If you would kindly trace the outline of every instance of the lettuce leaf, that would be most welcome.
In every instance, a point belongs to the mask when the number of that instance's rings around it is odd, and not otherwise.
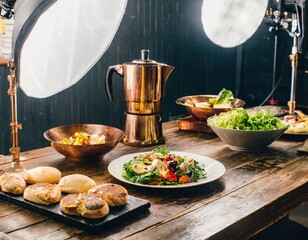
[[[242,108],[237,108],[231,110],[227,112],[223,112],[209,119],[208,124],[209,126],[213,125],[214,126],[231,129],[244,130],[254,130],[258,131],[263,130],[272,130],[286,128],[287,126],[281,122],[278,118],[275,117],[268,111],[263,110],[259,112],[248,112]]]
[[[234,98],[233,94],[231,90],[226,90],[228,89],[223,88],[219,93],[216,99],[215,105],[216,104],[220,104],[227,103],[231,102]]]

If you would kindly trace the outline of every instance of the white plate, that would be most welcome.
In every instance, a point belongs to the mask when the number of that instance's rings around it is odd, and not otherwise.
[[[308,135],[308,132],[296,132],[298,133],[294,132],[284,132],[284,134],[289,135],[305,135],[303,136]]]
[[[133,159],[134,157],[145,153],[145,152],[136,153],[125,155],[114,160],[108,165],[108,170],[111,175],[117,179],[123,182],[134,185],[139,186],[153,188],[183,188],[196,186],[205,184],[216,180],[222,176],[225,172],[225,168],[223,164],[211,158],[204,156],[196,154],[184,152],[176,151],[171,151],[171,153],[182,156],[186,156],[195,160],[199,163],[199,165],[204,167],[207,174],[207,178],[201,179],[197,182],[175,185],[151,185],[136,183],[131,182],[126,179],[122,177],[123,165]]]

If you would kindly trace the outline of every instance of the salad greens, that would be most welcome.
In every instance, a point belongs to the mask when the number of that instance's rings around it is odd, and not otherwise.
[[[171,152],[164,147],[160,146],[158,147],[157,148],[152,150],[154,153],[159,153],[163,155],[167,155]]]
[[[200,179],[206,178],[206,173],[203,167],[199,165],[197,161],[193,159],[189,158],[185,156],[180,156],[172,153],[164,147],[161,146],[148,153],[141,154],[135,157],[128,162],[123,165],[122,176],[131,182],[143,184],[158,185],[172,185],[183,184],[191,182],[196,182]]]
[[[229,129],[246,130],[254,130],[258,131],[263,130],[274,130],[288,127],[277,118],[272,115],[269,111],[263,110],[258,112],[252,111],[247,111],[242,108],[236,108],[227,112],[223,112],[208,119],[208,126],[215,126]]]
[[[223,88],[219,93],[216,99],[215,105],[216,104],[230,103],[234,98],[233,94],[231,90],[226,90],[228,89]]]

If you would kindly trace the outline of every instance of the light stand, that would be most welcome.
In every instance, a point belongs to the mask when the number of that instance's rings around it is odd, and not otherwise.
[[[295,98],[296,92],[297,74],[299,57],[298,53],[303,44],[299,42],[300,38],[304,39],[304,33],[302,30],[306,24],[305,19],[305,1],[301,0],[295,2],[295,1],[288,0],[280,1],[276,0],[275,2],[277,10],[273,12],[275,14],[267,14],[267,17],[272,15],[272,21],[265,21],[268,23],[275,23],[275,29],[274,31],[279,29],[281,27],[288,32],[289,36],[293,37],[293,43],[290,56],[289,56],[291,63],[292,70],[291,77],[291,82],[290,99],[287,104],[289,108],[289,113],[292,114],[294,113],[296,107],[296,103]],[[276,54],[277,48],[276,44],[277,38],[276,31],[275,34],[274,64],[273,79],[273,92],[276,88],[275,81],[276,59],[277,55]],[[291,21],[291,30],[288,30],[288,26]],[[289,12],[292,14],[292,17],[287,17]],[[271,26],[270,30],[274,28]]]
[[[10,125],[11,129],[12,147],[8,150],[10,151],[14,166],[16,166],[16,167],[20,165],[20,149],[18,141],[18,131],[22,128],[21,124],[18,123],[17,118],[17,96],[16,92],[17,88],[17,83],[15,75],[15,64],[13,59],[8,62],[8,66],[10,70],[10,75],[8,75],[8,80],[10,84],[10,86],[8,90],[8,94],[10,97],[11,118],[11,122]]]
[[[291,53],[290,58],[292,70],[291,81],[291,85],[290,100],[288,101],[289,113],[292,114],[294,113],[296,105],[295,97],[296,93],[297,72],[298,62],[298,37],[300,34],[298,31],[298,23],[297,16],[296,14],[292,14],[292,29],[289,35],[293,37],[293,44]]]
[[[14,15],[14,24],[12,38],[12,60],[8,62],[10,73],[8,77],[9,84],[8,95],[10,96],[11,124],[10,122],[12,146],[9,149],[14,167],[20,166],[20,151],[18,133],[21,127],[17,119],[17,85],[28,96],[39,98],[44,98],[54,95],[75,84],[87,73],[106,51],[111,43],[118,29],[126,9],[127,0],[93,0],[86,6],[84,0],[30,0],[24,1],[18,0],[0,0],[0,17],[9,19]]]

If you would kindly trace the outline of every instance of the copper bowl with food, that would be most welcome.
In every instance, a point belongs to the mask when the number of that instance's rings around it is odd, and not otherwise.
[[[79,163],[91,161],[100,159],[106,154],[115,148],[116,145],[122,140],[124,136],[124,132],[119,129],[114,127],[96,124],[77,124],[73,125],[69,125],[61,126],[49,129],[43,134],[46,139],[51,142],[51,145],[56,151],[65,156],[68,161],[75,163]]]
[[[215,105],[211,104],[211,101],[218,98],[218,95],[193,95],[191,96],[186,96],[176,99],[176,103],[185,107],[186,107],[188,113],[194,117],[196,119],[201,121],[205,121],[211,116],[219,114],[219,113],[228,111],[233,108],[242,107],[243,107],[245,103],[243,100],[236,98],[229,102],[231,103]]]

